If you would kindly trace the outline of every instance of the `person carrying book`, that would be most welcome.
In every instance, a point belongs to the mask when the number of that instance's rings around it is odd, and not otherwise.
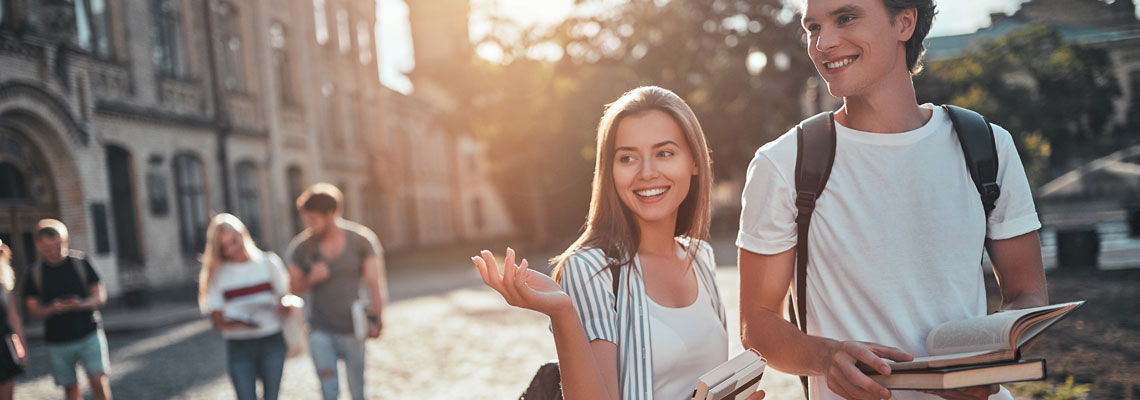
[[[724,309],[715,280],[715,259],[708,241],[712,171],[706,139],[694,113],[678,95],[658,87],[641,87],[628,92],[607,107],[598,127],[596,161],[589,213],[583,234],[561,255],[554,259],[553,278],[529,268],[527,259],[516,265],[516,253],[508,247],[501,274],[497,261],[488,250],[472,258],[486,285],[497,291],[512,305],[549,315],[560,364],[562,393],[566,399],[690,399],[700,375],[726,361],[728,346]],[[756,391],[750,399],[763,399],[764,392]]]
[[[350,393],[354,400],[364,400],[365,339],[379,337],[381,330],[381,315],[387,296],[382,248],[376,234],[364,226],[341,218],[342,192],[329,183],[317,183],[307,189],[298,197],[296,204],[306,228],[292,240],[287,251],[288,268],[293,293],[299,295],[309,294],[306,303],[309,328],[309,350],[320,381],[323,398],[327,400],[337,399],[339,392],[338,361],[343,359]],[[367,288],[367,307],[359,307],[361,287]],[[354,309],[361,309],[366,314],[354,319]],[[357,320],[364,320],[368,327],[358,327]]]
[[[40,258],[29,268],[23,287],[26,306],[31,317],[44,318],[44,335],[52,375],[56,385],[63,387],[66,399],[77,400],[80,394],[76,371],[76,363],[82,364],[89,381],[93,398],[100,400],[111,399],[111,391],[107,376],[110,366],[107,342],[98,310],[107,301],[107,295],[99,276],[84,253],[70,250],[68,230],[62,222],[54,219],[43,219],[36,224],[34,242]]]
[[[238,400],[257,400],[257,380],[262,382],[262,400],[274,400],[278,397],[287,349],[282,332],[283,311],[279,308],[281,297],[289,293],[289,279],[282,261],[276,254],[260,250],[252,239],[246,226],[234,215],[222,212],[214,217],[207,229],[205,250],[199,280],[199,306],[209,314],[214,328],[221,331],[226,343],[227,368]]]
[[[921,70],[922,43],[932,24],[936,8],[933,0],[804,0],[801,16],[809,55],[832,95],[843,98],[844,104],[834,115],[835,149],[830,175],[813,205],[797,191],[798,157],[827,157],[800,151],[796,128],[758,149],[748,169],[738,236],[743,342],[765,354],[774,369],[809,377],[810,399],[875,399],[884,398],[1011,399],[1008,392],[996,385],[930,393],[891,391],[875,383],[856,366],[863,363],[887,375],[890,371],[885,359],[904,361],[926,354],[921,340],[939,323],[986,315],[987,300],[980,260],[987,249],[1001,290],[1003,310],[1045,305],[1048,301],[1037,231],[1040,227],[1026,175],[1010,134],[999,126],[991,126],[998,164],[996,178],[1000,191],[991,211],[984,206],[947,110],[928,104],[918,105],[911,77]],[[782,317],[789,285],[796,286],[797,245],[807,241],[804,291],[795,290],[796,304],[806,304],[806,334]],[[814,205],[806,237],[797,232],[798,214]]]

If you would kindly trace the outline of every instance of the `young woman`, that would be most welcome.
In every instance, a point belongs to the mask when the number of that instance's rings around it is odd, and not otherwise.
[[[282,333],[282,317],[279,306],[281,298],[289,292],[288,275],[280,258],[275,254],[258,250],[244,224],[235,216],[223,213],[214,217],[207,230],[207,238],[199,284],[199,305],[210,314],[214,327],[220,330],[226,341],[228,370],[239,400],[257,400],[256,381],[261,380],[263,388],[263,400],[277,399],[287,349]]]
[[[492,254],[486,250],[472,259],[487,285],[499,292],[510,304],[549,315],[559,358],[563,392],[565,399],[645,399],[674,400],[690,398],[700,375],[727,360],[728,343],[724,310],[715,281],[715,260],[708,242],[712,169],[705,138],[693,112],[679,96],[659,87],[643,87],[628,92],[607,107],[597,130],[597,157],[589,212],[583,235],[555,260],[554,279],[529,269],[526,259],[516,266],[514,250],[508,248],[502,274]],[[763,392],[757,392],[751,399],[763,398]]]
[[[3,344],[0,348],[0,400],[8,400],[13,398],[15,378],[24,372],[23,367],[26,362],[26,350],[23,331],[18,309],[11,296],[11,291],[14,286],[14,275],[10,263],[12,253],[7,245],[0,241],[0,335],[3,339]]]

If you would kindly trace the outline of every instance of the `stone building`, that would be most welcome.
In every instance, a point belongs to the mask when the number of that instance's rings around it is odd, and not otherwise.
[[[465,205],[459,151],[472,147],[473,162],[479,164],[478,144],[433,126],[438,107],[382,88],[378,80],[375,0],[0,0],[0,238],[15,249],[18,271],[33,258],[32,227],[38,218],[57,217],[70,227],[72,247],[91,254],[112,295],[194,283],[208,219],[215,212],[230,211],[243,219],[262,248],[280,251],[302,226],[292,201],[309,184],[323,180],[340,186],[346,195],[345,217],[373,226],[389,250],[445,243],[470,237],[510,234],[510,222],[482,229],[462,230],[475,211]],[[480,207],[496,211],[495,199],[489,197]]]

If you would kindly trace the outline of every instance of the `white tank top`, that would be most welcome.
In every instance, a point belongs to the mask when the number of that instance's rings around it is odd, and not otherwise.
[[[672,400],[691,399],[698,378],[707,371],[727,360],[728,341],[726,332],[704,286],[699,283],[699,279],[694,278],[698,289],[698,296],[692,304],[679,308],[664,307],[649,298],[650,334],[653,358],[654,400]],[[694,264],[693,268],[700,268]]]

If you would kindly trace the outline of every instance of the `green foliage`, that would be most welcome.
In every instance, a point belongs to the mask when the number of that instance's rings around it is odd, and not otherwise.
[[[1068,376],[1063,384],[1056,384],[1045,382],[1033,382],[1008,385],[1007,387],[1015,394],[1039,400],[1060,400],[1083,399],[1087,398],[1088,393],[1091,389],[1091,384],[1075,384],[1073,376]]]
[[[742,177],[756,148],[781,134],[802,118],[800,101],[807,77],[815,73],[800,40],[801,30],[791,9],[781,0],[690,0],[682,1],[630,0],[615,6],[610,0],[579,0],[578,9],[598,11],[579,13],[545,32],[516,26],[510,19],[492,16],[491,33],[474,46],[502,54],[501,62],[489,62],[473,55],[434,75],[461,105],[451,118],[488,144],[491,172],[524,231],[540,233],[548,229],[559,236],[571,233],[584,222],[591,184],[596,126],[605,106],[625,92],[641,85],[657,85],[674,91],[689,103],[701,122],[713,152],[718,180]],[[748,68],[748,56],[768,60],[764,68]],[[534,56],[553,51],[562,55],[555,61]]]
[[[1066,157],[1064,150],[1072,150],[1079,141],[1104,135],[1113,111],[1113,99],[1121,93],[1107,53],[1104,49],[1073,43],[1064,43],[1059,32],[1047,26],[1033,26],[995,41],[986,43],[977,50],[956,59],[928,62],[924,73],[915,79],[916,90],[920,100],[935,103],[949,103],[975,109],[1011,132],[1017,140],[1031,178],[1034,170],[1039,170],[1050,157]]]

